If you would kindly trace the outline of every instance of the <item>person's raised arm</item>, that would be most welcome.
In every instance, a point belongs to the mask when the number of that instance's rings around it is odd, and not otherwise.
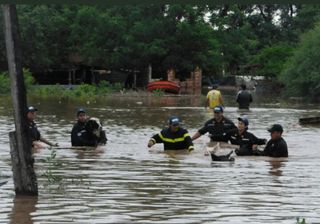
[[[40,141],[43,142],[48,145],[53,146],[58,146],[58,143],[53,143],[42,137],[40,137]]]
[[[191,137],[192,141],[197,139],[202,135],[198,132],[197,132]]]

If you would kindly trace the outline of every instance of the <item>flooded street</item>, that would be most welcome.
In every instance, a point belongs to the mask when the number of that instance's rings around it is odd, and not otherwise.
[[[169,115],[178,115],[192,136],[212,116],[212,112],[205,110],[199,97],[189,97],[145,97],[141,98],[117,97],[83,104],[79,102],[67,101],[30,99],[31,104],[39,109],[36,121],[43,136],[54,142],[59,142],[61,148],[56,151],[55,166],[50,168],[50,164],[46,160],[51,154],[51,150],[43,149],[35,153],[35,167],[38,178],[39,197],[15,197],[11,168],[8,132],[14,129],[11,103],[6,99],[0,100],[0,182],[6,183],[0,186],[0,223],[24,224],[41,223],[215,223],[295,223],[297,217],[306,218],[307,223],[320,223],[320,126],[300,126],[298,122],[299,117],[319,116],[319,106],[309,108],[295,107],[279,109],[276,104],[254,105],[251,111],[247,113],[250,121],[250,131],[260,138],[269,138],[268,127],[274,123],[281,123],[285,128],[284,138],[287,142],[289,151],[289,159],[273,159],[266,157],[235,157],[235,162],[211,162],[209,157],[204,155],[204,147],[209,138],[204,136],[195,141],[195,150],[190,154],[164,154],[160,144],[150,150],[146,147],[149,138],[166,126]],[[75,112],[78,107],[85,107],[89,116],[100,118],[107,133],[108,143],[98,151],[84,151],[70,149],[70,134],[75,118]],[[227,106],[225,116],[236,122],[237,117],[244,114],[238,111],[236,107]],[[43,175],[48,169],[52,169],[53,175],[62,179],[51,183]]]

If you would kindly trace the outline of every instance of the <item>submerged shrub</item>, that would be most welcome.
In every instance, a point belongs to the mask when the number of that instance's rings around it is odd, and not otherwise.
[[[9,73],[3,72],[5,73],[0,73],[0,94],[5,94],[10,92],[10,80],[8,74]]]

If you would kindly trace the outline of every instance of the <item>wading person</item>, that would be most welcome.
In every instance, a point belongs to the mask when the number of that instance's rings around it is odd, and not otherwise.
[[[231,144],[240,146],[240,148],[235,150],[235,153],[239,156],[247,156],[254,155],[256,154],[257,146],[266,144],[267,140],[258,138],[253,134],[249,132],[248,131],[249,121],[247,118],[243,117],[239,117],[238,120],[238,128],[227,133],[226,136],[226,140],[229,140]]]
[[[32,106],[31,105],[28,109],[27,116],[29,128],[29,133],[31,137],[32,143],[32,147],[37,148],[41,148],[44,146],[40,143],[42,142],[50,146],[58,146],[58,143],[52,143],[41,136],[40,132],[39,131],[35,122],[36,114],[36,113],[38,110]]]
[[[181,150],[185,149],[191,152],[194,148],[191,138],[187,130],[181,127],[180,126],[180,121],[178,117],[172,116],[174,117],[170,117],[169,122],[169,127],[164,129],[158,134],[155,135],[149,140],[148,145],[149,148],[153,146],[154,144],[159,143],[163,143],[164,147],[164,150]]]
[[[77,121],[74,125],[71,132],[71,142],[72,146],[90,146],[94,147],[98,145],[99,144],[105,144],[107,140],[106,136],[105,131],[102,130],[102,126],[97,118],[92,118],[88,120],[88,118],[86,114],[86,111],[82,108],[80,108],[77,112]]]
[[[223,105],[223,102],[221,93],[218,89],[218,85],[213,85],[212,88],[207,94],[205,106],[205,108],[209,107],[210,109],[214,109],[216,106]]]
[[[288,151],[286,141],[282,138],[283,128],[280,124],[274,124],[268,131],[270,132],[271,138],[267,143],[267,144],[263,152],[264,157],[265,156],[276,157],[288,157]]]
[[[251,102],[253,101],[251,93],[247,90],[246,89],[246,85],[244,84],[241,85],[241,89],[238,93],[236,98],[236,102],[239,104],[238,108],[241,109],[247,109],[248,111]]]
[[[222,106],[218,106],[213,109],[214,115],[214,117],[206,122],[203,127],[196,132],[192,137],[192,140],[194,140],[205,134],[209,132],[211,140],[212,141],[220,141],[227,142],[226,135],[230,130],[237,129],[237,128],[233,122],[224,116],[223,112],[223,108]]]

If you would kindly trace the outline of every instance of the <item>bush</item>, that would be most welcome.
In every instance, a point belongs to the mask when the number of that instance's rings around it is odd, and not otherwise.
[[[10,80],[8,74],[9,73],[4,72],[2,73],[0,73],[0,94],[6,94],[10,92]]]
[[[43,97],[67,97],[85,99],[97,97],[97,96],[120,91],[124,87],[119,83],[112,85],[106,81],[101,81],[97,87],[96,85],[84,84],[78,85],[71,89],[69,89],[58,84],[54,85],[43,86],[35,85],[35,80],[31,73],[28,69],[23,69],[24,78],[26,87],[30,94]],[[6,94],[10,93],[10,81],[9,76],[7,72],[2,72],[4,73],[0,73],[0,94]]]
[[[42,96],[57,96],[58,94],[62,96],[64,95],[65,88],[57,84],[58,85],[48,86],[35,86],[32,89],[31,93],[35,95]]]
[[[11,89],[10,82],[10,80],[8,72],[4,72],[0,73],[0,94],[9,94]],[[27,89],[31,87],[35,82],[34,78],[33,77],[31,72],[27,69],[23,69],[23,73],[26,87]]]
[[[23,69],[23,73],[26,87],[27,89],[31,87],[31,86],[35,84],[35,80],[32,74],[29,69]]]
[[[98,86],[87,84],[83,84],[76,86],[73,88],[67,88],[63,86],[58,85],[42,86],[34,86],[34,88],[32,88],[31,94],[38,96],[45,97],[58,97],[69,98],[86,99],[90,99],[114,92],[116,92],[122,89],[122,85],[116,85],[112,86],[109,82],[105,81],[102,81]]]

